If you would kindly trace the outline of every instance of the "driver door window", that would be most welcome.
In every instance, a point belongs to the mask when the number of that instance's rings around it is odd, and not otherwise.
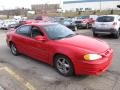
[[[44,36],[45,35],[41,32],[39,27],[33,26],[32,25],[31,32],[31,37],[34,38],[37,36],[42,35],[40,36]]]

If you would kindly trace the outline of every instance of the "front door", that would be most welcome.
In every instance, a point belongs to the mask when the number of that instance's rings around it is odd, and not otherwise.
[[[34,38],[37,36],[41,36],[39,35],[44,36],[44,34],[40,29],[40,28],[36,26],[32,26],[31,29],[31,38],[30,38],[28,43],[29,53],[32,57],[33,55],[33,58],[35,58],[39,60],[43,61],[47,63],[50,61],[48,61],[49,59],[49,50],[50,48],[48,42],[50,41],[38,41]]]

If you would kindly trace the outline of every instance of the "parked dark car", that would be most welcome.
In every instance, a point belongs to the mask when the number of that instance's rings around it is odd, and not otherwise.
[[[63,21],[63,25],[64,25],[69,28],[73,30],[73,31],[77,31],[77,27],[75,23],[72,19],[67,19]]]

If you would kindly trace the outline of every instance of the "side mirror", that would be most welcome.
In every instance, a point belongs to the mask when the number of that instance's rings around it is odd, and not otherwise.
[[[43,36],[37,36],[36,35],[35,40],[40,41],[46,41],[46,38]]]

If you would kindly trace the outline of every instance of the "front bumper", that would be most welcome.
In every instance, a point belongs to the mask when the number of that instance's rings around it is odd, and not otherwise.
[[[99,60],[93,61],[83,61],[78,63],[75,68],[76,75],[99,75],[107,70],[110,66],[112,64],[113,50],[112,49],[110,50],[108,55]]]
[[[85,23],[80,23],[75,25],[78,27],[86,27],[88,25]]]

